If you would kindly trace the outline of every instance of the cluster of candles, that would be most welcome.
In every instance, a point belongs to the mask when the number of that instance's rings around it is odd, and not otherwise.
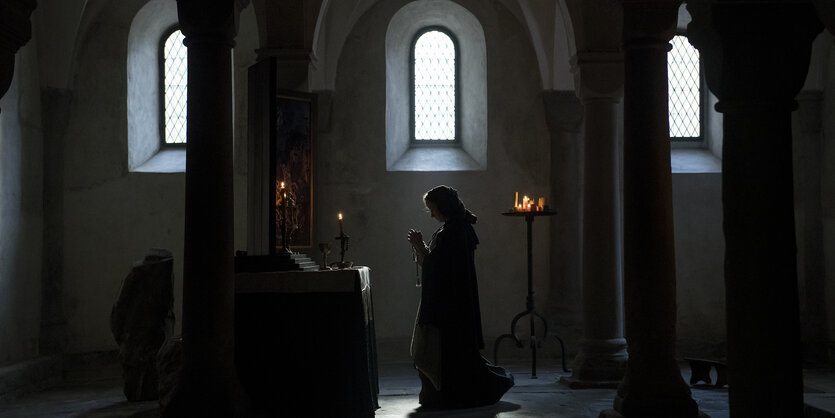
[[[518,212],[525,212],[542,211],[546,209],[545,197],[539,197],[537,201],[531,199],[527,196],[523,196],[523,197],[520,203],[518,191],[515,194],[515,200],[513,208],[513,211]]]

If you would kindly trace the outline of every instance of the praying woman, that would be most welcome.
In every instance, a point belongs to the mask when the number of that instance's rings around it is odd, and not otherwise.
[[[423,407],[432,409],[465,408],[495,404],[514,383],[514,379],[503,368],[493,365],[481,355],[480,350],[484,348],[474,257],[474,252],[479,242],[473,227],[477,220],[476,216],[466,209],[456,190],[441,184],[427,192],[422,198],[430,216],[443,224],[434,233],[428,245],[424,242],[421,232],[414,229],[408,231],[407,238],[415,252],[417,262],[422,265],[421,284],[421,298],[412,340],[411,353],[422,384],[419,401]]]

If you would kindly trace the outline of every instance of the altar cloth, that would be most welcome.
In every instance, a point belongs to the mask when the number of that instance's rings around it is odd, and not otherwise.
[[[235,280],[236,298],[236,366],[241,383],[249,396],[255,413],[271,416],[372,417],[378,407],[377,396],[379,392],[370,269],[365,266],[350,269],[336,270],[238,273]]]

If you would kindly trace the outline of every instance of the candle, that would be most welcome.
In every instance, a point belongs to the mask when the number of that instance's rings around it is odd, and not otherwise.
[[[343,216],[340,212],[338,215],[338,221],[339,231],[340,235],[343,235]]]
[[[285,188],[285,183],[282,181],[280,184],[280,188],[283,189]]]
[[[519,191],[515,192],[515,196],[514,207],[518,207],[518,192]]]
[[[545,205],[545,197],[540,197],[538,200],[538,206],[541,208],[539,209],[544,209]]]

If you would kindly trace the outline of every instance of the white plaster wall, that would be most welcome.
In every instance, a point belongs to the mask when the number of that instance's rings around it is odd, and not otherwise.
[[[482,241],[476,253],[485,336],[489,339],[509,331],[510,319],[525,308],[526,276],[525,223],[519,218],[510,218],[499,215],[512,206],[515,191],[530,195],[548,195],[550,166],[548,133],[544,120],[540,77],[535,55],[525,29],[496,1],[471,0],[458,2],[481,20],[487,42],[488,126],[487,169],[481,172],[386,172],[385,127],[385,33],[389,19],[406,1],[380,2],[359,19],[347,39],[339,62],[333,99],[332,130],[321,135],[317,144],[315,237],[320,242],[334,242],[337,211],[345,214],[345,231],[352,236],[349,259],[372,268],[377,337],[385,344],[386,340],[406,339],[410,336],[419,296],[405,232],[412,227],[420,228],[428,238],[438,225],[423,209],[421,198],[423,193],[438,183],[456,187],[466,205],[480,217],[476,229]],[[534,224],[534,278],[537,295],[547,295],[548,285],[547,235],[549,220],[540,218]],[[514,351],[509,342],[503,351]],[[527,332],[520,324],[519,333]]]
[[[128,124],[127,73],[126,69],[129,28],[134,15],[145,2],[138,0],[129,3],[111,2],[86,27],[90,30],[81,34],[73,77],[74,99],[69,110],[70,120],[64,136],[63,227],[63,303],[67,321],[67,352],[82,352],[114,349],[116,345],[109,327],[109,315],[123,280],[134,262],[142,258],[149,248],[166,248],[174,253],[176,334],[180,329],[182,294],[182,273],[185,176],[181,173],[129,173],[127,144]],[[243,11],[236,51],[241,51],[233,60],[236,92],[235,142],[235,212],[236,248],[245,249],[245,222],[246,204],[245,169],[246,69],[254,60],[257,31],[252,10]]]
[[[724,357],[726,338],[724,271],[724,239],[722,222],[721,173],[673,173],[673,195],[677,298],[677,323],[678,355],[683,356],[701,356],[711,358]]]
[[[33,39],[16,54],[15,76],[8,91],[0,101],[0,366],[33,358],[38,355],[41,311],[41,290],[43,235],[43,141],[41,132],[39,92],[37,72],[37,50]]]

